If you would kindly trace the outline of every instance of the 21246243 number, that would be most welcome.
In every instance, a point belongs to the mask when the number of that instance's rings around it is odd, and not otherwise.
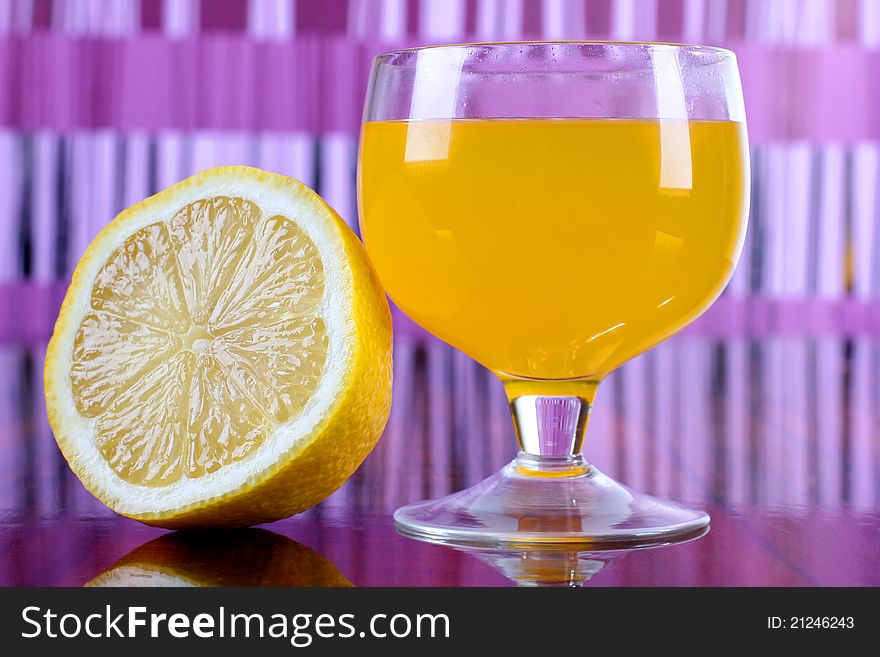
[[[820,616],[794,616],[787,618],[776,616],[770,616],[767,620],[767,625],[768,629],[853,629],[855,625],[853,616],[828,617]]]

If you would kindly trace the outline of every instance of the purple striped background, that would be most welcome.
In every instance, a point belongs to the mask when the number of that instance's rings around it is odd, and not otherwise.
[[[29,279],[44,285],[66,278],[91,237],[123,206],[210,165],[238,163],[254,165],[296,176],[319,190],[353,226],[357,226],[354,181],[357,135],[370,60],[380,50],[429,43],[534,38],[590,38],[653,39],[720,44],[736,50],[742,73],[753,156],[752,225],[741,263],[726,295],[767,297],[771,299],[869,302],[880,297],[880,231],[874,229],[880,210],[876,191],[880,168],[880,2],[873,0],[285,0],[0,0],[0,212],[9,218],[0,235],[0,280],[10,285]]]
[[[0,37],[0,125],[17,130],[166,130],[294,131],[315,134],[338,131],[356,135],[359,129],[365,86],[371,60],[378,53],[402,45],[398,43],[378,43],[311,35],[284,42],[257,41],[244,34],[210,34],[202,37],[173,40],[158,34],[145,34],[131,39],[75,38],[62,34],[46,32],[25,36]],[[812,50],[799,47],[725,43],[737,52],[746,98],[751,142],[757,144],[774,141],[851,142],[880,139],[880,50],[839,43]]]
[[[22,454],[19,443],[31,439],[36,451],[30,466],[0,458],[0,510],[26,510],[17,476],[34,477],[40,491],[34,513],[105,513],[66,471],[43,418],[39,378],[44,346],[69,273],[91,238],[119,209],[212,164],[251,164],[295,176],[320,191],[352,225],[356,225],[355,174],[358,126],[369,59],[380,49],[428,43],[527,38],[659,39],[727,45],[737,52],[742,70],[752,148],[753,196],[750,231],[738,270],[721,300],[681,336],[626,365],[603,385],[591,423],[586,452],[603,469],[642,490],[701,503],[719,489],[725,502],[773,507],[792,503],[871,510],[880,505],[878,427],[880,299],[880,0],[0,0],[0,362],[17,376],[0,379],[0,434],[5,454]],[[505,396],[490,375],[397,315],[395,354],[395,401],[387,433],[359,476],[325,505],[349,509],[363,482],[372,481],[384,507],[461,488],[496,470],[514,449]],[[419,476],[401,476],[400,463],[418,463]],[[678,477],[683,464],[696,476]]]

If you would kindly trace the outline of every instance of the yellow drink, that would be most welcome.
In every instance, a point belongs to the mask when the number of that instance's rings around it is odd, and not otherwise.
[[[372,122],[364,125],[361,144],[361,216],[363,237],[384,285],[394,302],[420,325],[501,375],[547,379],[598,378],[682,328],[710,305],[728,281],[744,237],[746,218],[744,186],[748,179],[745,131],[740,123],[719,121],[575,119],[494,119]]]

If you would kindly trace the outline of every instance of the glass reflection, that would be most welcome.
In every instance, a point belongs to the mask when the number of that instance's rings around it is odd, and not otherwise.
[[[619,559],[624,555],[582,553],[582,552],[559,550],[531,550],[522,552],[480,552],[475,554],[479,559],[497,569],[506,577],[520,586],[529,587],[537,586],[552,587],[582,587],[612,559]]]
[[[657,542],[634,549],[608,549],[593,551],[575,550],[558,547],[550,547],[541,549],[505,550],[490,550],[474,548],[452,548],[469,554],[496,569],[507,578],[519,586],[528,587],[584,587],[592,578],[613,561],[620,567],[620,562],[633,552],[671,545],[678,545],[696,540],[704,536],[709,532],[709,528],[703,528],[678,540]]]

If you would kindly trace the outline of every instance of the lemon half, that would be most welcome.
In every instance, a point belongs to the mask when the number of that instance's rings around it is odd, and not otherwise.
[[[47,351],[44,380],[48,414],[55,437],[71,468],[93,494],[118,513],[161,527],[242,526],[280,519],[315,505],[341,485],[354,471],[376,443],[388,418],[391,390],[391,321],[388,305],[362,244],[335,212],[312,190],[290,178],[245,167],[218,167],[196,175],[124,211],[95,238],[76,267]]]

